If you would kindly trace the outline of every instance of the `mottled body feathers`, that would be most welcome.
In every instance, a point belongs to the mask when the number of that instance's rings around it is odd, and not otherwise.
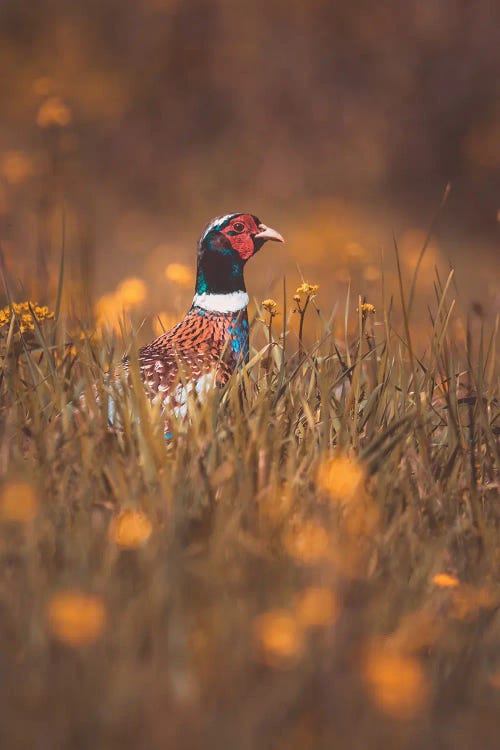
[[[195,294],[191,308],[180,323],[140,350],[139,362],[142,378],[151,396],[174,408],[183,407],[178,413],[185,413],[186,393],[195,390],[199,395],[209,387],[225,385],[233,372],[247,360],[249,350],[247,306],[248,301],[243,274],[245,263],[269,240],[284,241],[280,234],[265,225],[254,215],[241,213],[223,215],[212,220],[206,227],[198,243],[197,272]]]
[[[248,358],[248,319],[246,308],[236,312],[224,313],[210,311],[197,307],[192,307],[180,323],[140,350],[139,360],[142,377],[148,389],[154,393],[169,395],[178,384],[197,380],[206,375],[214,375],[213,385],[224,386],[233,371]]]

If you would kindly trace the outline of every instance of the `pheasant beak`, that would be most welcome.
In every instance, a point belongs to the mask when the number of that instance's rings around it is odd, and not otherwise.
[[[258,238],[265,240],[269,240],[273,241],[284,242],[284,239],[280,233],[264,224],[259,224],[258,228],[259,232],[253,237]]]

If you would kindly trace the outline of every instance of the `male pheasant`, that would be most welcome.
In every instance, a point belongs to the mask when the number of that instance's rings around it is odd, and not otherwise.
[[[254,214],[234,213],[215,218],[206,227],[198,243],[197,275],[194,299],[191,307],[182,321],[139,351],[139,364],[143,380],[150,394],[175,410],[178,415],[185,415],[187,394],[193,390],[200,394],[214,386],[224,386],[235,369],[248,359],[249,341],[247,306],[249,300],[243,274],[246,262],[269,240],[284,242],[283,237],[275,230],[265,225]]]

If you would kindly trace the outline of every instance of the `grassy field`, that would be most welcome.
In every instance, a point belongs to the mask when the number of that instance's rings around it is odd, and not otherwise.
[[[316,317],[324,330],[319,342],[298,342],[286,327],[289,314],[267,302],[252,326],[252,357],[246,370],[202,405],[191,403],[189,421],[171,420],[172,439],[164,439],[164,421],[142,392],[135,365],[128,385],[105,374],[124,351],[136,352],[135,336],[124,321],[121,335],[93,335],[58,314],[53,321],[43,308],[6,309],[1,321],[0,486],[0,740],[4,750],[115,749],[319,750],[369,748],[481,750],[497,747],[500,679],[499,436],[499,377],[496,329],[481,322],[479,312],[462,321],[453,306],[453,278],[436,282],[436,300],[423,338],[414,339],[410,289],[375,311],[369,304],[353,301],[329,320],[326,302],[305,286],[294,303],[304,312],[304,333]],[[108,427],[108,406],[113,402],[120,428]]]

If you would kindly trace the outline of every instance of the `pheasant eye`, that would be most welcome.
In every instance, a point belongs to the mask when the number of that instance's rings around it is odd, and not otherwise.
[[[240,222],[236,222],[233,224],[233,228],[236,232],[240,233],[244,231],[245,230],[245,226],[244,223]]]

